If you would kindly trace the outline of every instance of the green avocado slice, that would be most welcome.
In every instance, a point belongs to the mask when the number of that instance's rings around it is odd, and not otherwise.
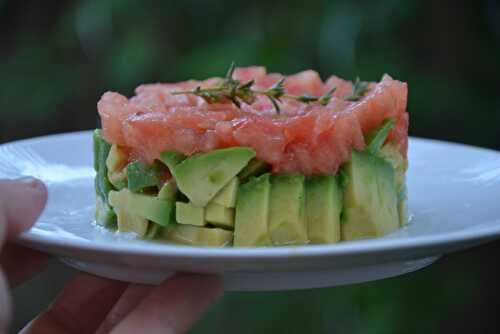
[[[398,210],[399,214],[400,226],[406,224],[408,218],[407,207],[407,200],[406,177],[406,172],[408,168],[408,161],[404,158],[399,149],[395,144],[391,143],[387,143],[379,151],[378,155],[391,164],[394,170],[395,174],[396,189],[398,194]]]
[[[102,133],[100,129],[96,129],[93,134],[94,156],[94,167],[96,170],[95,186],[97,195],[101,197],[107,205],[108,197],[108,193],[114,189],[112,184],[108,181],[108,170],[106,164],[106,160],[108,156],[111,149],[111,145],[102,137]]]
[[[406,185],[405,185],[399,190],[398,195],[398,206],[399,222],[400,226],[404,226],[407,223],[408,219],[408,205],[407,192]]]
[[[174,167],[173,173],[180,191],[187,196],[192,203],[197,206],[203,207],[234,177],[240,172],[255,155],[255,151],[249,148],[241,147],[234,147],[230,148],[216,150],[206,153],[199,154],[189,157]]]
[[[257,246],[268,246],[272,245],[268,232],[269,206],[270,191],[271,187],[269,174],[264,174],[256,178],[251,178],[248,182],[241,185],[238,192],[235,214],[235,219],[234,246],[246,247]]]
[[[103,138],[101,129],[95,129],[93,132],[93,156],[94,158],[93,163],[94,169],[97,173],[101,164],[104,163],[107,156],[107,154],[103,161],[101,158],[101,154],[100,154],[102,146],[104,143],[109,145],[109,149],[111,149],[111,145],[106,142]]]
[[[128,183],[128,189],[134,192],[138,192],[148,187],[157,186],[161,183],[161,179],[162,167],[160,163],[156,161],[152,165],[147,165],[141,161],[136,161],[127,165],[126,171]]]
[[[116,228],[117,224],[117,218],[116,214],[112,208],[108,204],[104,202],[104,199],[100,196],[96,196],[96,208],[95,215],[96,223],[99,225],[110,228]]]
[[[306,202],[305,207],[309,241],[316,244],[323,243],[337,243],[340,239],[340,217],[342,209],[342,193],[335,176],[314,176],[306,179],[306,183],[305,187],[306,193]]]
[[[169,179],[171,180],[166,181],[162,187],[160,189],[158,193],[158,198],[166,200],[170,200],[175,201],[177,193],[177,187],[174,179]]]
[[[342,239],[347,240],[382,236],[399,228],[398,202],[394,169],[388,162],[381,158],[364,151],[363,152],[353,151],[351,159],[344,167],[344,171],[347,175],[347,183],[344,195],[343,224],[341,225]]]
[[[407,161],[400,152],[399,148],[395,144],[391,143],[387,143],[380,149],[377,155],[385,160],[391,164],[395,172],[397,192],[401,191],[405,184],[406,172],[408,168],[408,163]]]
[[[157,236],[161,233],[162,227],[162,226],[152,222],[149,223],[145,236],[144,237],[144,238],[152,240],[157,238]]]
[[[211,201],[212,202],[224,206],[228,208],[234,208],[236,204],[236,200],[239,184],[239,179],[235,176],[231,181],[220,190]]]
[[[132,213],[125,209],[116,209],[117,215],[117,224],[119,232],[132,232],[136,233],[140,237],[144,237],[148,229],[148,220],[138,215]]]
[[[163,226],[166,226],[174,221],[175,202],[161,199],[156,196],[130,192],[132,191],[126,188],[119,191],[111,191],[109,195],[109,202],[117,211],[122,210],[132,215],[136,215],[145,218]]]
[[[213,225],[224,228],[229,229],[234,229],[234,209],[216,203],[210,202],[205,208],[205,220]]]
[[[123,167],[127,164],[127,156],[123,150],[115,144],[113,144],[106,160],[107,173],[108,179],[113,186],[118,190],[122,189],[127,187],[127,178],[126,171]]]
[[[233,241],[233,232],[218,228],[201,227],[189,225],[176,224],[172,224],[162,230],[162,238],[180,244],[196,246],[209,246],[218,247],[231,246]]]
[[[206,225],[205,217],[204,208],[193,205],[192,203],[176,202],[176,219],[177,223],[182,224],[193,225],[198,226],[202,226]]]
[[[297,245],[308,243],[307,228],[305,218],[305,200],[304,175],[273,175],[271,179],[270,205],[269,208],[269,235],[274,245]]]

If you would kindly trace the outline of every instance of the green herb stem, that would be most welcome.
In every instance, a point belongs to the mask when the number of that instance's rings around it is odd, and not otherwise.
[[[172,95],[178,95],[189,94],[198,96],[202,98],[208,103],[215,103],[227,100],[231,101],[236,107],[241,108],[241,103],[252,104],[255,100],[257,95],[266,96],[272,103],[277,113],[281,112],[280,111],[281,98],[295,100],[302,103],[318,103],[322,105],[327,105],[330,101],[335,90],[335,87],[322,96],[313,96],[306,94],[297,96],[285,93],[284,86],[284,82],[285,78],[282,78],[269,88],[264,90],[253,89],[254,79],[243,83],[233,78],[235,67],[235,63],[233,62],[227,72],[226,76],[216,87],[204,88],[197,86],[190,90],[178,91],[171,92]]]
[[[360,99],[368,92],[369,88],[368,89],[369,84],[368,82],[362,81],[357,77],[353,85],[353,89],[351,95],[347,96],[344,100],[351,101],[357,101]]]

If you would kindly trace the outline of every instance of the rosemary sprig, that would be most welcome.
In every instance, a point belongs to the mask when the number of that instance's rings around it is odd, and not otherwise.
[[[297,96],[285,93],[284,86],[284,82],[285,78],[282,78],[268,89],[263,90],[251,89],[255,82],[251,80],[243,83],[233,78],[235,67],[234,61],[229,68],[226,75],[217,86],[209,88],[202,88],[198,86],[186,91],[175,91],[170,93],[174,95],[189,94],[198,96],[202,98],[208,103],[215,103],[227,100],[231,101],[236,107],[241,108],[241,103],[253,104],[257,95],[267,96],[278,114],[280,110],[281,99],[283,98],[295,100],[302,103],[318,103],[322,105],[327,105],[330,101],[336,88],[333,88],[325,94],[319,97],[306,94]]]
[[[357,77],[353,85],[353,89],[351,95],[347,96],[344,100],[351,101],[357,101],[364,96],[369,89],[368,88],[369,83],[364,81],[360,81],[359,77]]]

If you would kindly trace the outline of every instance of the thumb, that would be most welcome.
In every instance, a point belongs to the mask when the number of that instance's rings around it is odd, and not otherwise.
[[[5,238],[12,240],[24,231],[29,229],[35,222],[41,213],[47,200],[47,190],[44,184],[40,181],[31,177],[24,177],[16,180],[0,179],[0,245]]]

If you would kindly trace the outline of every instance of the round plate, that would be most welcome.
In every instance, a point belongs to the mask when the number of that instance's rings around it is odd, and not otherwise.
[[[67,265],[104,277],[133,282],[155,284],[177,271],[221,274],[225,281],[227,290],[277,290],[321,287],[367,281],[398,275],[416,270],[430,264],[441,255],[490,241],[500,236],[500,208],[498,204],[500,185],[500,153],[468,146],[414,138],[410,140],[408,181],[410,221],[404,228],[383,238],[348,242],[330,245],[318,245],[287,247],[239,248],[214,248],[194,247],[139,240],[130,235],[109,231],[93,224],[95,193],[93,187],[93,180],[91,131],[86,131],[31,139],[0,145],[0,177],[18,177],[22,175],[31,175],[42,179],[49,187],[49,201],[43,214],[33,228],[21,236],[20,241],[24,245],[59,256]]]

